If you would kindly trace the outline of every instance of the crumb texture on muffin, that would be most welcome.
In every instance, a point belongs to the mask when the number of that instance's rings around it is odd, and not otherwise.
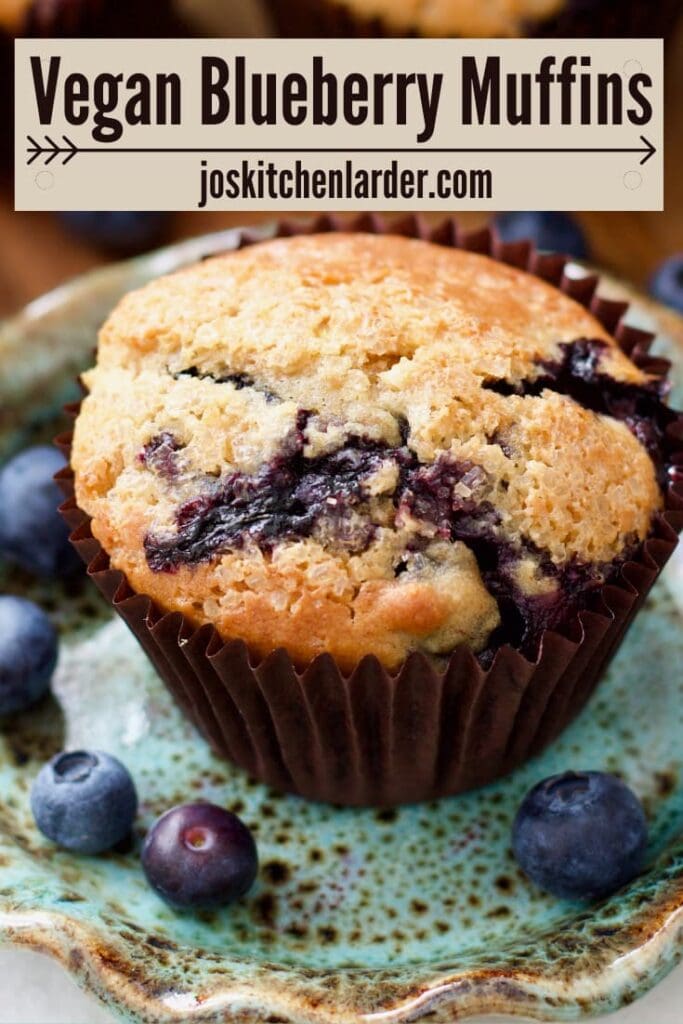
[[[518,37],[526,34],[529,28],[557,16],[565,6],[566,0],[483,0],[336,0],[352,14],[365,20],[379,19],[391,32],[403,34],[413,32],[426,37],[444,36],[481,37]]]
[[[506,641],[530,648],[543,629],[561,624],[648,533],[661,503],[662,437],[669,413],[660,400],[659,385],[629,361],[591,313],[539,279],[482,256],[398,236],[333,233],[269,241],[212,259],[156,281],[124,298],[101,330],[96,367],[84,375],[88,393],[77,420],[72,455],[78,504],[91,516],[93,533],[134,588],[198,624],[213,623],[223,637],[241,636],[261,656],[283,645],[300,664],[327,650],[347,669],[369,652],[393,668],[413,649],[444,656],[462,642],[483,653]]]

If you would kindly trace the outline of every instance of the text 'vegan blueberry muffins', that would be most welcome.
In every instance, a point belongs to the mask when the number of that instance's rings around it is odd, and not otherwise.
[[[225,738],[239,719],[253,748],[251,771],[310,795],[364,802],[393,802],[477,784],[507,768],[500,760],[515,751],[515,729],[541,725],[557,686],[566,709],[559,728],[576,709],[565,679],[570,661],[585,696],[616,638],[608,613],[587,645],[576,620],[640,552],[666,505],[673,413],[661,402],[662,382],[632,364],[596,317],[548,283],[485,256],[393,235],[331,233],[280,239],[215,258],[158,281],[124,298],[101,331],[96,367],[83,378],[88,392],[77,420],[71,457],[77,506],[90,518],[92,535],[135,593],[149,596],[161,613],[181,613],[186,633],[205,625],[214,631],[211,650],[162,624],[156,662],[173,689],[218,748],[246,764]],[[338,792],[327,769],[313,764],[314,781],[274,779],[261,745],[287,748],[296,711],[315,732],[303,759],[326,747],[317,727],[317,707],[337,719],[334,762],[351,761],[376,731],[373,774]],[[409,762],[387,776],[401,729],[431,747],[432,775],[416,792]],[[457,730],[473,726],[475,706],[493,719],[453,774],[439,778],[440,743],[458,743]],[[228,645],[217,657],[242,660],[215,670],[212,652],[233,637],[245,642],[258,669],[251,681],[244,648]],[[393,748],[382,754],[381,721],[402,711],[407,720],[391,725]],[[268,722],[252,725],[242,700],[266,702]],[[450,740],[443,716],[451,699],[456,717],[471,704]],[[437,735],[424,734],[424,715],[434,720]],[[636,601],[624,604],[621,630]],[[485,679],[495,690],[495,700],[485,696]]]
[[[495,0],[433,0],[427,4],[420,0],[268,0],[280,34],[293,37],[306,36],[333,37],[350,35],[359,36],[492,37],[546,36],[567,37],[657,37],[668,33],[680,13],[680,0],[663,0],[655,6],[636,0]]]

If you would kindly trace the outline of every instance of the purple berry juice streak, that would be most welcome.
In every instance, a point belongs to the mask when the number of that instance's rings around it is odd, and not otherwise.
[[[344,449],[312,459],[303,456],[305,425],[309,414],[301,412],[295,429],[286,440],[279,455],[254,475],[235,472],[223,480],[211,491],[183,504],[177,512],[177,534],[167,539],[148,536],[145,543],[148,562],[155,571],[173,571],[183,564],[191,564],[208,559],[221,550],[240,548],[249,540],[268,551],[279,540],[309,537],[318,523],[324,520],[331,538],[350,550],[364,550],[372,540],[374,527],[371,521],[358,528],[351,519],[352,513],[367,505],[366,482],[389,459],[407,458],[407,450],[391,449],[362,438],[350,437]]]
[[[646,449],[657,469],[660,486],[665,487],[667,450],[666,429],[676,418],[675,413],[664,404],[663,399],[667,390],[666,382],[656,381],[640,384],[618,381],[600,369],[600,360],[608,345],[600,339],[580,339],[559,345],[563,354],[561,360],[541,362],[542,372],[536,379],[514,383],[503,380],[486,381],[484,387],[503,395],[539,396],[546,389],[568,396],[585,408],[624,422]]]
[[[173,373],[174,379],[182,377],[189,377],[202,380],[210,380],[219,385],[227,383],[233,385],[236,390],[252,389],[263,395],[267,402],[280,402],[280,398],[274,391],[266,386],[257,382],[250,374],[242,372],[222,374],[218,374],[208,371],[201,371],[196,367],[192,367]]]

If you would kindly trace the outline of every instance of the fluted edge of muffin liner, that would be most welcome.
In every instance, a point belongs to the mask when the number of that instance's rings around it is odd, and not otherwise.
[[[297,667],[283,648],[259,659],[241,639],[223,640],[211,624],[197,628],[178,612],[166,613],[149,597],[134,590],[92,534],[90,518],[75,504],[73,471],[68,466],[57,478],[67,498],[61,512],[72,529],[71,540],[86,564],[89,577],[130,628],[185,715],[206,738],[217,755],[233,761],[252,776],[278,790],[293,792],[307,798],[346,805],[390,806],[436,798],[482,786],[506,774],[549,745],[582,709],[609,663],[630,624],[675,547],[683,522],[683,413],[667,430],[673,471],[666,493],[664,510],[656,515],[651,533],[612,581],[591,595],[590,605],[559,631],[544,631],[535,661],[508,645],[499,648],[489,668],[483,668],[469,647],[456,648],[442,670],[421,653],[411,653],[396,672],[388,672],[374,656],[365,656],[351,673],[341,671],[331,654],[321,654],[305,668]],[[466,233],[451,219],[432,229],[415,216],[387,226],[380,217],[365,215],[345,223],[329,215],[308,223],[281,222],[275,236],[341,230],[399,234],[488,255],[545,279],[590,310],[641,370],[665,378],[670,363],[648,354],[654,335],[624,323],[629,304],[597,296],[598,276],[568,277],[565,256],[537,253],[529,242],[501,243],[488,229]],[[258,232],[243,231],[240,247],[263,239]],[[68,432],[56,440],[69,458],[72,436]],[[74,417],[79,404],[67,409]]]

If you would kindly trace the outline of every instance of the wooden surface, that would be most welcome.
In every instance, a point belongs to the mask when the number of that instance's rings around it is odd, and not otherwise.
[[[677,36],[666,50],[665,213],[583,213],[577,215],[586,228],[595,262],[638,285],[644,284],[657,263],[665,257],[683,249],[683,21]],[[27,302],[73,276],[106,261],[102,253],[74,239],[62,229],[57,217],[47,214],[14,212],[11,182],[0,183],[0,317],[15,312]],[[170,238],[183,238],[225,227],[271,219],[275,214],[193,212],[174,215]],[[460,214],[461,221],[475,225],[487,219],[479,214]]]

